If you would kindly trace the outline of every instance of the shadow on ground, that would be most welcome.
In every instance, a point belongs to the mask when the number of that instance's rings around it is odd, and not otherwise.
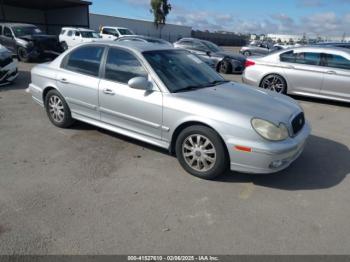
[[[229,172],[218,181],[223,182],[230,182],[234,183],[239,182],[250,182],[260,186],[275,188],[285,190],[310,190],[331,188],[341,183],[347,175],[350,175],[350,152],[347,146],[331,140],[315,136],[310,137],[303,153],[290,167],[283,171],[275,174],[265,175],[248,175]]]
[[[304,151],[300,158],[295,161],[290,167],[283,171],[275,174],[265,175],[255,175],[232,172],[228,172],[213,182],[230,183],[253,183],[260,186],[275,188],[285,190],[311,190],[331,188],[341,183],[350,172],[350,152],[347,146],[331,140],[316,136],[310,136]],[[102,129],[97,129],[102,133],[133,144],[153,150],[166,155],[170,156],[168,151],[158,147],[118,134]],[[73,128],[80,130],[90,130],[96,128],[90,125],[79,122]]]

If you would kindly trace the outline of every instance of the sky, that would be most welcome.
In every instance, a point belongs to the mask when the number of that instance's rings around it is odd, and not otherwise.
[[[172,6],[172,10],[167,19],[167,23],[171,23],[190,26],[194,29],[214,31],[224,30],[234,32],[264,34],[268,33],[301,34],[305,33],[314,35],[333,36],[342,36],[345,32],[346,36],[350,36],[350,0],[168,0]],[[94,13],[125,17],[152,21],[153,17],[149,10],[150,0],[89,0],[93,3],[90,8],[90,12]]]

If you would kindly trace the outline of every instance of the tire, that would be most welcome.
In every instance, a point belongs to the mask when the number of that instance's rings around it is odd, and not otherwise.
[[[260,87],[268,90],[283,94],[287,94],[287,83],[285,79],[280,75],[276,74],[271,74],[264,77],[260,84]]]
[[[251,52],[247,51],[245,51],[244,50],[243,55],[247,57],[251,56]]]
[[[64,41],[60,43],[63,50],[64,51],[66,51],[68,48],[68,46],[66,42]]]
[[[30,59],[29,58],[27,50],[23,47],[18,47],[17,50],[17,56],[19,61],[25,62],[29,62]]]
[[[219,69],[220,73],[224,74],[228,74],[232,73],[232,65],[229,61],[223,60],[220,64]]]
[[[73,125],[75,121],[71,116],[71,112],[65,100],[60,93],[56,90],[50,90],[47,94],[45,98],[45,108],[48,116],[51,122],[56,126],[60,128],[67,128]]]
[[[180,133],[176,141],[175,150],[178,161],[185,170],[192,175],[207,180],[212,180],[223,174],[228,168],[229,164],[227,152],[225,146],[220,137],[213,129],[199,125],[195,125],[186,128]]]

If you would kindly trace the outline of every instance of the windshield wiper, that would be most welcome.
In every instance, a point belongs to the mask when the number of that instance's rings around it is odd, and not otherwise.
[[[197,90],[195,89],[200,89],[204,88],[211,87],[226,83],[230,82],[231,81],[223,80],[216,80],[209,83],[200,85],[190,85],[180,89],[173,91],[173,93],[183,92]]]
[[[209,83],[210,86],[215,86],[226,83],[231,82],[227,80],[216,80]]]

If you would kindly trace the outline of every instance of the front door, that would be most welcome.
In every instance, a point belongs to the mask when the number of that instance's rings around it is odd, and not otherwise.
[[[344,56],[331,54],[324,54],[326,62],[326,72],[323,87],[321,91],[321,94],[337,98],[350,100],[350,60]]]
[[[162,112],[162,105],[163,99],[162,94],[153,83],[155,91],[150,91],[134,89],[128,86],[128,81],[135,77],[143,76],[147,78],[152,82],[148,75],[147,71],[133,53],[120,48],[110,48],[108,54],[106,61],[104,76],[100,83],[99,90],[99,101],[102,121],[125,130],[160,140],[161,138]]]

